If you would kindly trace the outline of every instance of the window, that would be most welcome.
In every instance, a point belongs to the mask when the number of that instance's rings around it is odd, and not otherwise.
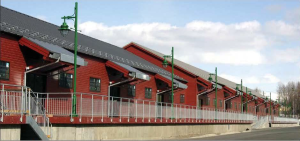
[[[220,100],[220,107],[222,107],[223,103],[222,105],[222,100]]]
[[[73,74],[63,73],[62,72],[59,76],[59,86],[61,87],[68,88],[72,88],[73,76]]]
[[[9,70],[10,66],[9,62],[1,61],[0,62],[0,80],[9,80]]]
[[[210,105],[210,98],[208,96],[206,104],[209,105]]]
[[[184,103],[185,101],[185,96],[186,95],[182,94],[180,96],[180,103]]]
[[[90,91],[96,92],[100,92],[101,89],[100,88],[101,80],[97,78],[92,78],[91,76],[90,81]]]
[[[150,88],[145,88],[145,98],[151,99],[152,97],[152,89]]]
[[[128,88],[128,95],[131,96],[135,96],[135,85],[129,85]]]
[[[230,109],[231,109],[233,104],[232,103],[231,101],[230,103]]]

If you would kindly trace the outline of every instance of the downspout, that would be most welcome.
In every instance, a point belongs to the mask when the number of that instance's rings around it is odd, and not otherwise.
[[[207,90],[199,94],[197,94],[197,106],[196,106],[198,109],[199,101],[199,96],[200,96],[206,93],[210,90],[212,90],[213,89],[209,89],[209,90]]]
[[[236,95],[234,96],[229,98],[225,100],[224,101],[224,110],[226,110],[225,104],[226,106],[226,101],[227,101],[239,96],[240,95]]]
[[[156,94],[156,102],[158,102],[157,96],[160,94],[164,93],[173,89],[171,88],[157,93]]]
[[[259,104],[255,106],[255,110],[256,112],[256,108],[261,105],[267,103],[265,102],[260,104]],[[257,112],[256,113],[257,115]]]
[[[135,75],[130,79],[129,79],[112,84],[109,84],[108,89],[108,101],[107,99],[108,103],[107,102],[108,106],[107,109],[108,111],[108,118],[110,114],[110,109],[109,111],[110,107],[110,89],[113,85],[114,86],[128,82],[133,81],[135,79]]]
[[[29,73],[35,71],[39,69],[44,68],[51,65],[58,63],[60,59],[60,57],[54,62],[50,63],[43,66],[40,66],[30,70],[24,72],[24,82],[23,83],[26,88],[26,77],[27,73]]]

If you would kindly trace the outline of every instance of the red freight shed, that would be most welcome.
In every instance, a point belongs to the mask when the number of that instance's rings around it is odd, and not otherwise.
[[[61,36],[57,26],[30,16],[11,10],[7,8],[1,7],[1,50],[0,57],[1,65],[5,66],[5,74],[1,74],[0,83],[29,86],[34,92],[49,93],[60,93],[56,95],[68,96],[65,94],[73,92],[73,48],[74,44],[73,42],[74,32],[71,31],[67,37]],[[118,47],[90,37],[82,34],[78,34],[78,45],[77,93],[84,93],[105,95],[151,100],[156,100],[157,93],[164,91],[169,91],[172,85],[176,86],[176,99],[185,93],[187,80],[175,75],[176,81],[172,84],[170,79],[171,73],[164,70],[137,56]],[[176,104],[181,102],[177,99]]]

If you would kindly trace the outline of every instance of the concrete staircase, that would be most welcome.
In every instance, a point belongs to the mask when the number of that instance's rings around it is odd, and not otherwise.
[[[252,126],[251,124],[252,129],[256,129],[267,128],[269,127],[269,123],[268,118],[266,115],[265,117],[261,117],[261,118],[253,122]]]
[[[49,140],[48,137],[47,137],[42,129],[32,117],[33,116],[26,116],[26,124],[24,125],[22,125],[21,130],[21,140]]]

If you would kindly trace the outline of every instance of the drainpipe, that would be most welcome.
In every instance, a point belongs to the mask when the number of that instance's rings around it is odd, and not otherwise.
[[[208,92],[207,91],[209,91],[209,90],[207,90],[199,94],[197,94],[197,106],[196,107],[198,108],[198,105],[199,105],[199,96],[200,96]],[[210,89],[211,90],[211,89]]]
[[[255,115],[256,113],[257,115],[256,108],[261,105],[267,103],[265,102],[262,103],[255,106],[255,113],[256,111]]]
[[[157,93],[156,94],[156,102],[158,102],[157,96],[160,94],[164,93],[173,89],[171,88]]]
[[[226,106],[226,101],[227,101],[239,96],[240,95],[236,95],[234,96],[224,100],[224,110],[226,110],[225,104]]]
[[[24,82],[23,83],[26,88],[26,77],[27,73],[29,73],[35,71],[39,69],[41,69],[54,64],[58,63],[60,59],[60,56],[56,61],[45,65],[44,66],[40,66],[30,70],[24,72]]]
[[[135,75],[130,79],[129,79],[112,84],[109,84],[108,89],[108,101],[107,99],[108,103],[107,102],[108,106],[107,109],[108,111],[108,118],[110,114],[110,109],[109,111],[110,105],[110,89],[113,85],[114,86],[128,82],[132,81],[136,78]]]

